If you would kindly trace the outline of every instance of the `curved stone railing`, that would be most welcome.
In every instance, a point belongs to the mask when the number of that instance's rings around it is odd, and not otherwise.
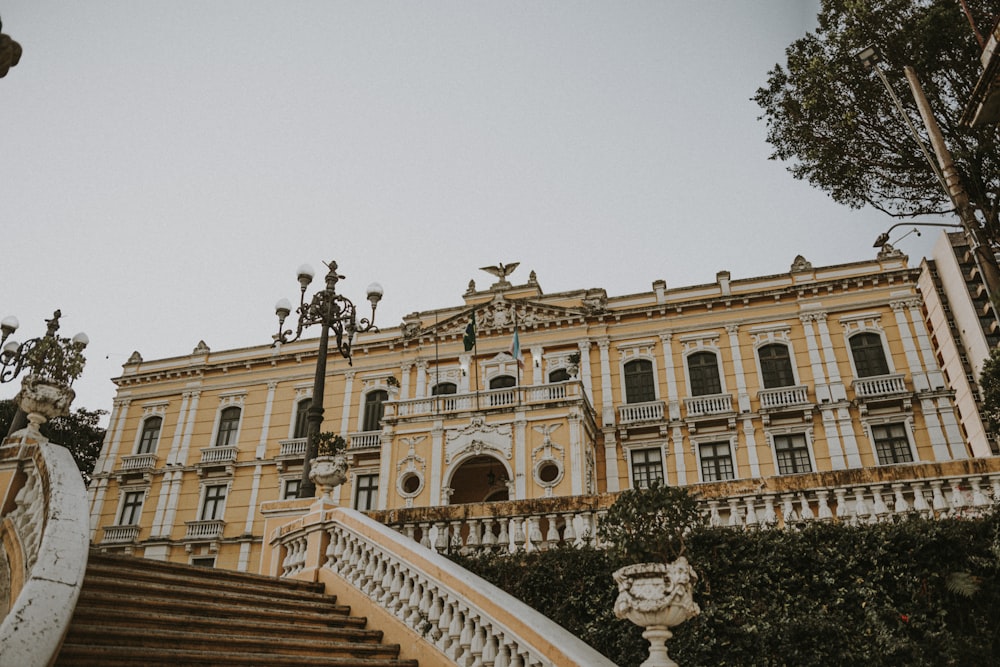
[[[430,664],[489,665],[496,667],[554,667],[558,665],[587,665],[593,667],[614,667],[612,662],[554,622],[508,594],[439,555],[357,511],[344,508],[318,508],[314,505],[310,514],[278,528],[271,541],[276,568],[283,577],[311,576],[307,571],[321,564],[311,575],[322,581],[325,573],[335,575],[422,640],[423,650],[434,652]]]
[[[89,521],[84,483],[73,458],[65,448],[48,443],[45,438],[26,429],[7,439],[0,448],[0,508],[4,512],[0,518],[0,576],[0,667],[51,664],[57,655],[74,610],[83,580],[89,548]]]

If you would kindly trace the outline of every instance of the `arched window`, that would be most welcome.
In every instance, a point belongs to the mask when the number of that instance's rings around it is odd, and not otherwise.
[[[222,410],[216,439],[215,446],[220,447],[235,445],[242,410],[238,407],[232,406]]]
[[[656,400],[652,362],[644,359],[638,359],[624,363],[625,397],[627,403],[642,403]]]
[[[490,380],[490,389],[499,389],[513,387],[516,385],[516,379],[514,376],[506,375],[501,375],[495,377]]]
[[[303,438],[307,437],[308,423],[308,411],[312,403],[312,398],[305,398],[296,403],[295,425],[293,435],[294,438]]]
[[[571,380],[567,369],[563,368],[559,368],[554,370],[549,373],[548,380],[551,383],[564,382]]]
[[[850,346],[858,377],[869,377],[889,374],[889,369],[885,355],[881,337],[877,334],[868,332],[856,334],[850,338]]]
[[[140,454],[146,454],[154,452],[158,443],[163,421],[161,417],[155,416],[146,419],[143,423],[142,431],[137,453]]]
[[[376,431],[381,429],[380,423],[383,416],[384,408],[384,402],[388,400],[388,392],[384,390],[377,390],[367,393],[365,400],[362,430],[366,432],[371,431]]]
[[[457,385],[452,382],[442,382],[437,384],[432,388],[431,393],[433,395],[451,395],[457,393]]]
[[[762,346],[758,350],[758,355],[764,388],[775,388],[795,385],[793,369],[788,345],[777,343]]]
[[[705,351],[692,354],[687,358],[687,363],[691,387],[691,395],[696,396],[717,394],[721,393],[721,383],[718,368],[718,359],[715,353]]]

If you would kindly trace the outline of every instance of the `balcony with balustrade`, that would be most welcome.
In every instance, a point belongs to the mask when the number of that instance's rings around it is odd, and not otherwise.
[[[535,410],[563,406],[583,406],[586,414],[593,415],[593,411],[579,380],[539,385],[519,386],[466,393],[433,396],[385,402],[383,420],[392,423],[427,420],[476,412],[508,412],[516,409]]]
[[[221,520],[201,520],[197,521],[185,521],[186,533],[183,539],[186,541],[214,541],[222,538],[225,525],[225,521]]]
[[[814,408],[814,403],[809,400],[808,387],[803,385],[772,388],[758,391],[759,411],[767,424],[771,416],[782,413],[800,413],[807,418]]]
[[[128,544],[135,543],[138,539],[140,529],[138,525],[113,525],[113,526],[103,526],[103,537],[100,544]]]
[[[208,470],[218,468],[224,468],[228,474],[232,474],[234,466],[238,453],[238,447],[234,446],[216,446],[216,447],[201,448],[201,459],[196,465],[199,475],[205,474]]]
[[[151,472],[155,469],[157,461],[157,457],[155,453],[142,453],[122,456],[120,465],[114,472],[120,485],[127,478],[133,476],[141,476],[147,483],[151,478]]]
[[[381,445],[381,430],[369,431],[350,433],[348,436],[348,453],[379,452]]]
[[[864,415],[871,405],[901,404],[904,409],[909,409],[913,392],[907,386],[904,374],[897,373],[855,379],[852,385],[859,408]]]
[[[733,395],[726,393],[714,394],[684,397],[683,401],[685,409],[685,418],[689,429],[693,431],[700,425],[706,423],[732,420],[736,415],[733,405]]]

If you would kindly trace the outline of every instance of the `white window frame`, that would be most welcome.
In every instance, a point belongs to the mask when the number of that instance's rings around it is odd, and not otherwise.
[[[785,428],[765,428],[765,436],[767,441],[772,455],[772,460],[774,467],[774,475],[781,476],[795,474],[805,474],[803,473],[782,473],[779,466],[775,441],[775,436],[783,436],[802,435],[805,440],[811,468],[809,472],[814,473],[818,471],[816,462],[814,441],[812,428],[790,427]]]
[[[873,458],[877,466],[906,465],[906,463],[899,464],[893,463],[883,463],[879,458],[873,431],[873,426],[884,426],[898,424],[902,424],[909,448],[912,463],[919,462],[913,428],[913,416],[903,413],[898,413],[890,415],[881,415],[877,417],[870,417],[862,419],[862,425],[869,442]]]
[[[644,360],[650,362],[653,380],[654,396],[653,401],[661,401],[660,378],[656,350],[657,340],[643,340],[623,343],[616,346],[618,353],[618,366],[620,393],[620,403],[627,404],[625,372],[624,368],[626,364],[633,361]]]
[[[223,411],[227,408],[236,407],[240,409],[240,416],[237,425],[236,433],[229,444],[224,446],[233,446],[238,447],[243,425],[245,408],[244,407],[246,395],[246,391],[241,391],[220,395],[220,402],[216,411],[211,438],[209,442],[209,447],[215,447],[217,444]]]
[[[636,486],[636,483],[633,466],[633,452],[649,450],[658,450],[660,454],[660,460],[662,476],[662,484],[667,486],[668,482],[667,451],[667,444],[663,441],[654,441],[650,440],[639,443],[624,446],[623,453],[626,460],[629,488],[643,488]]]
[[[801,386],[801,381],[796,360],[796,351],[791,338],[791,327],[787,325],[751,329],[749,333],[753,342],[754,357],[760,390],[765,390],[764,376],[760,360],[759,352],[762,347],[777,344],[784,344],[788,351],[793,377],[793,382],[791,386]]]
[[[682,347],[681,360],[684,374],[686,392],[686,397],[693,398],[704,396],[723,395],[730,393],[727,386],[725,368],[723,362],[722,350],[719,344],[720,338],[720,333],[704,333],[683,336],[678,339]],[[694,395],[692,391],[692,384],[690,376],[688,360],[690,356],[700,352],[710,352],[716,355],[720,389],[719,394]]]
[[[149,486],[126,486],[119,489],[119,500],[115,515],[116,525],[129,526],[138,526],[140,522],[143,509],[149,494]],[[139,503],[135,518],[135,522],[126,524],[121,522],[126,499],[129,494],[141,494],[141,499]]]
[[[203,481],[200,485],[199,499],[196,516],[196,521],[209,521],[218,520],[223,521],[230,496],[232,481],[231,479],[223,479],[216,478]],[[218,517],[211,519],[201,518],[203,517],[208,488],[219,486],[225,487],[225,492]]]
[[[359,511],[379,510],[379,493],[381,481],[380,472],[377,468],[368,468],[351,472],[351,490],[350,507]],[[359,487],[358,486],[358,480],[363,477],[375,477],[375,485],[374,489],[367,489],[372,507],[364,509],[360,509],[357,505]],[[421,483],[421,488],[423,487],[423,483]]]
[[[698,437],[689,439],[696,459],[698,476],[700,482],[730,481],[741,479],[740,469],[737,460],[737,452],[738,436],[734,433],[728,431],[716,433],[706,432],[699,431]],[[703,475],[702,462],[701,446],[723,442],[729,445],[729,455],[731,460],[733,471],[733,477],[729,480],[705,480]]]
[[[853,378],[858,379],[864,379],[858,373],[852,348],[850,342],[851,337],[860,333],[870,333],[877,334],[880,338],[884,357],[890,375],[897,374],[885,330],[881,327],[881,313],[864,313],[842,317],[838,320],[843,330],[844,342]]]
[[[132,450],[133,454],[138,454],[146,421],[151,418],[158,417],[161,419],[160,429],[153,447],[149,453],[157,453],[163,435],[163,431],[166,424],[166,409],[169,402],[156,402],[158,403],[148,404],[143,406],[143,414],[135,438]]]

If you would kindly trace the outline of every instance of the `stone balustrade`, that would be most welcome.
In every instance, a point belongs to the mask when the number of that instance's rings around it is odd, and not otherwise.
[[[761,390],[758,394],[758,398],[761,410],[769,410],[809,404],[808,395],[808,388],[805,386],[790,386],[777,388]]]
[[[186,529],[185,540],[212,540],[222,537],[225,524],[224,520],[203,520],[199,521],[191,521],[185,522]]]
[[[145,453],[141,454],[127,455],[122,456],[120,469],[125,472],[134,472],[154,469],[156,467],[157,457],[155,453]]]
[[[279,458],[289,458],[304,457],[306,449],[307,438],[298,438],[279,440]]]
[[[771,527],[798,526],[814,520],[833,520],[853,523],[885,521],[898,516],[917,514],[927,517],[973,515],[993,505],[995,499],[1000,500],[1000,457],[929,464],[916,464],[730,481],[690,485],[691,491],[699,497],[706,520],[710,525],[765,529]],[[597,495],[368,512],[370,516],[435,552],[471,553],[497,551],[543,550],[559,545],[595,544],[597,522],[618,494]]]
[[[336,581],[339,598],[346,583],[358,594],[375,605],[383,617],[408,628],[424,640],[422,664],[491,665],[495,667],[554,667],[558,665],[587,665],[591,667],[613,667],[613,663],[561,627],[513,597],[430,550],[424,548],[366,516],[351,509],[330,507],[321,500],[313,505],[306,516],[286,521],[271,533],[271,565],[282,577],[315,578],[328,584]]]
[[[201,464],[208,464],[229,463],[236,460],[238,453],[238,447],[234,446],[223,446],[219,447],[210,447],[201,449]]]
[[[371,449],[377,449],[381,447],[381,431],[368,431],[364,432],[358,432],[349,434],[348,439],[348,450]]]
[[[117,525],[113,526],[103,526],[103,535],[102,544],[109,544],[132,543],[137,540],[140,529],[138,525]]]
[[[904,394],[908,391],[905,384],[905,376],[902,374],[894,374],[855,379],[853,383],[853,388],[857,397],[861,399]]]
[[[498,408],[542,406],[557,402],[569,400],[586,400],[582,385],[578,380],[540,385],[525,385],[500,389],[484,390],[478,392],[441,395],[412,399],[389,401],[385,404],[384,418],[389,419],[396,418],[423,417],[435,414],[444,414],[475,410],[493,407]]]
[[[696,417],[709,415],[729,413],[733,411],[731,394],[715,394],[711,395],[690,397],[683,398],[688,417]]]
[[[646,422],[658,422],[664,420],[665,408],[665,403],[662,401],[653,401],[649,402],[627,404],[619,406],[618,413],[619,424],[624,425]]]
[[[52,663],[68,628],[82,584],[89,551],[89,522],[85,486],[71,454],[65,448],[50,443],[30,426],[6,439],[0,450],[0,540],[0,665],[43,665]]]

